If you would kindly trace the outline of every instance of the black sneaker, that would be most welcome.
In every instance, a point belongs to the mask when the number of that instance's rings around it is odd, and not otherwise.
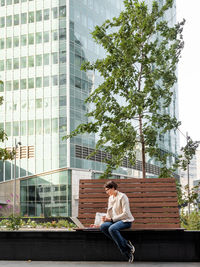
[[[131,253],[134,254],[135,252],[135,248],[132,244],[131,241],[128,241],[128,244],[131,250]]]
[[[129,259],[128,262],[131,263],[134,261],[134,257],[133,253],[130,253]]]

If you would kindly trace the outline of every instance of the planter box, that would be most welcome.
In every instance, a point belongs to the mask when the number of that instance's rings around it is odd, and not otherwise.
[[[107,238],[98,230],[86,231],[72,231],[70,232],[63,230],[44,231],[34,230],[28,231],[0,231],[0,260],[35,260],[40,261],[45,260],[54,261],[121,261],[125,260],[118,250],[113,242]],[[146,230],[128,231],[124,230],[123,234],[126,238],[131,240],[136,247],[135,260],[142,261],[200,261],[200,231],[166,230]]]

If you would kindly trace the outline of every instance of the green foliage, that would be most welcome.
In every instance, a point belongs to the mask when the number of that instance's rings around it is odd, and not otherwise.
[[[158,146],[158,133],[165,134],[171,130],[175,130],[180,124],[176,118],[165,112],[171,103],[173,92],[173,87],[177,80],[176,73],[176,68],[183,45],[182,31],[184,22],[178,23],[171,28],[164,19],[165,12],[171,8],[173,4],[173,0],[165,0],[162,7],[159,6],[159,1],[153,1],[151,9],[144,1],[134,0],[124,0],[125,10],[120,13],[119,17],[115,17],[111,20],[107,20],[100,26],[96,26],[92,34],[94,40],[106,50],[107,54],[105,58],[96,60],[96,62],[87,62],[82,66],[82,70],[97,70],[103,79],[103,82],[94,90],[85,101],[93,107],[86,115],[90,118],[89,122],[78,126],[70,135],[64,138],[71,138],[79,134],[88,133],[98,133],[100,138],[96,146],[96,151],[100,149],[112,155],[104,160],[107,164],[107,169],[101,177],[104,178],[111,174],[112,171],[121,165],[124,158],[127,157],[133,166],[136,158],[136,145],[141,144],[143,159],[143,170],[145,167],[145,154],[148,154],[162,163],[163,167],[161,174],[162,177],[168,174],[166,166],[168,156],[162,154]]]
[[[200,230],[200,211],[194,210],[196,211],[192,211],[190,214],[184,213],[182,210],[181,215],[181,227],[186,229],[189,230]]]
[[[19,229],[22,225],[22,221],[21,216],[17,215],[11,215],[10,214],[9,219],[7,222],[6,227],[11,230],[19,230]]]
[[[180,208],[186,207],[189,204],[197,205],[198,201],[198,191],[200,184],[200,183],[189,190],[188,189],[188,185],[187,185],[183,187],[181,185],[177,180],[176,183],[177,192],[178,200],[178,204]]]

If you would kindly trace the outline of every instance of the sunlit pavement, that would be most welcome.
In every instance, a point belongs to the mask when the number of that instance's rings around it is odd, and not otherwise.
[[[86,262],[75,261],[71,262],[67,261],[58,261],[60,262],[54,261],[33,261],[29,260],[31,261],[0,261],[0,266],[3,267],[21,267],[25,266],[36,267],[51,267],[56,266],[61,267],[59,266],[75,267],[82,266],[86,267],[89,266],[100,267],[104,267],[109,266],[107,267],[118,266],[131,266],[133,263],[135,267],[169,267],[167,266],[174,267],[195,267],[200,266],[200,262],[135,262],[131,263],[123,262],[98,262],[94,261]]]

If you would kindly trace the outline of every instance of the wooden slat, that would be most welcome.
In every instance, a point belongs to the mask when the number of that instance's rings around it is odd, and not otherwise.
[[[137,178],[130,178],[126,179],[118,179],[116,180],[117,184],[132,183],[137,181],[138,182],[143,183],[150,182],[154,183],[161,182],[165,183],[166,182],[175,182],[175,178],[149,178],[145,179]],[[80,180],[80,185],[83,184],[96,184],[94,183],[104,184],[108,181],[110,181],[110,179],[98,179],[94,180],[88,179],[82,179],[84,180]]]
[[[131,193],[135,192],[137,193],[138,191],[143,192],[176,192],[176,188],[172,187],[163,187],[165,186],[158,188],[140,188],[140,190],[137,188],[132,187],[134,188],[129,187],[131,188],[125,188],[120,191],[122,191],[126,193],[130,192]],[[80,193],[102,193],[102,189],[98,188],[100,189],[95,189],[95,192],[94,189],[86,188],[88,189],[80,189]]]
[[[169,202],[173,202],[177,203],[177,197],[171,198],[135,198],[133,199],[129,197],[129,202],[134,204],[135,203],[147,203],[151,202],[152,203],[154,202],[161,203],[162,206],[162,203]],[[87,199],[85,198],[79,201],[81,203],[107,203],[107,200],[103,198],[96,198],[92,197],[94,198],[87,198]]]
[[[145,197],[163,197],[163,192],[155,192],[153,193],[149,192],[145,193],[147,192],[142,193],[142,192],[140,193],[136,192],[134,193],[129,193],[126,195],[130,198],[128,199],[132,198]],[[79,196],[80,194],[80,199],[89,198],[94,198],[92,197],[99,198],[105,198],[107,195],[106,196],[105,192],[101,193],[96,193],[96,192],[89,194],[83,192],[81,193],[80,191]],[[177,197],[177,192],[165,192],[165,196],[168,197]]]

